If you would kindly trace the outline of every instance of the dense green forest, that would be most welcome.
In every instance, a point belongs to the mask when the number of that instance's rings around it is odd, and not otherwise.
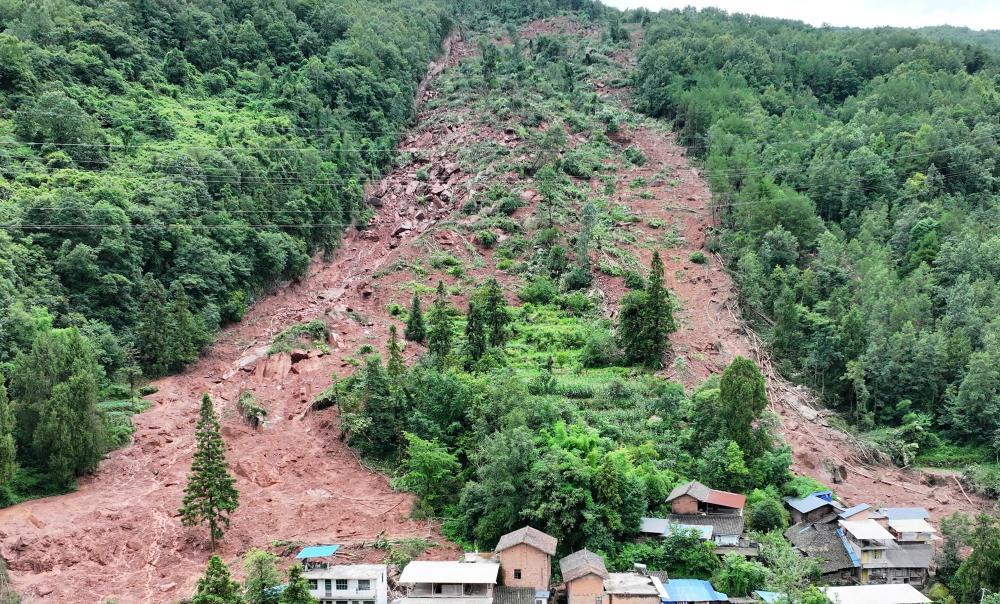
[[[943,41],[966,45],[980,46],[993,53],[1000,53],[1000,30],[975,30],[965,27],[943,26],[935,26],[923,27],[916,30],[929,37]]]
[[[17,473],[1,440],[0,501],[62,488],[93,467],[107,448],[127,441],[137,378],[173,372],[193,361],[219,325],[239,319],[249,303],[278,282],[303,274],[312,254],[334,248],[344,228],[367,219],[362,187],[391,160],[401,132],[412,119],[415,88],[452,24],[445,5],[435,0],[240,2],[4,0],[0,6],[0,369],[6,375],[11,402],[0,397],[0,430],[14,425]]]
[[[813,387],[898,463],[909,464],[922,453],[930,463],[995,460],[1000,453],[1000,269],[998,136],[1000,132],[1000,84],[997,59],[980,47],[939,42],[911,30],[820,30],[796,22],[734,16],[710,9],[661,12],[652,21],[641,52],[637,80],[639,101],[646,112],[674,120],[680,139],[702,159],[717,199],[721,227],[712,247],[725,253],[738,281],[745,316],[766,336],[785,373]]]

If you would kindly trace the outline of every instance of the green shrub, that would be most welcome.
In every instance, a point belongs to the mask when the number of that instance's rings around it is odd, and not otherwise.
[[[475,237],[476,242],[486,248],[491,248],[498,241],[498,235],[493,231],[484,229],[476,232]]]
[[[625,149],[623,154],[626,160],[635,166],[643,166],[647,161],[647,159],[643,153],[638,149],[634,147],[629,147]]]
[[[511,197],[504,197],[495,207],[495,211],[500,214],[507,215],[507,216],[511,215],[525,205],[519,198]]]
[[[435,269],[440,270],[453,267],[461,266],[462,262],[452,255],[445,252],[439,252],[432,255],[429,260],[430,266]]]
[[[255,396],[253,392],[248,390],[240,394],[237,403],[237,407],[240,415],[247,424],[253,428],[256,429],[263,423],[268,413],[259,399]]]
[[[627,270],[624,275],[624,282],[627,288],[634,290],[641,290],[645,288],[645,279],[639,272],[632,270]]]
[[[561,295],[558,299],[558,305],[563,309],[574,315],[582,315],[593,307],[593,301],[584,293],[576,291]]]
[[[518,297],[523,301],[527,303],[540,304],[547,304],[555,300],[558,295],[558,290],[555,283],[550,278],[543,276],[538,276],[530,282],[518,293]]]
[[[562,279],[562,288],[566,291],[571,291],[588,288],[593,281],[593,277],[589,270],[578,266],[564,275]]]
[[[307,322],[296,324],[280,332],[274,339],[267,354],[275,354],[283,352],[288,352],[299,347],[310,347],[316,343],[324,343],[328,336],[328,329],[326,323],[320,319]]]
[[[580,361],[583,366],[589,368],[607,367],[615,364],[618,354],[618,349],[613,336],[608,329],[601,328],[594,328],[588,335],[581,352]]]
[[[967,467],[964,473],[964,480],[974,492],[981,494],[989,498],[995,499],[1000,498],[1000,464],[977,464]]]
[[[690,254],[689,259],[692,263],[703,265],[707,263],[707,257],[702,251],[696,251]]]
[[[496,253],[497,257],[506,258],[512,260],[517,258],[527,250],[529,244],[527,240],[521,237],[511,237],[497,246]]]

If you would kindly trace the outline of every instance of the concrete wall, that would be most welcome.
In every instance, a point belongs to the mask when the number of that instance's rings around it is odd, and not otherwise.
[[[689,495],[682,495],[671,502],[672,513],[677,514],[698,514],[698,500]]]
[[[551,563],[549,555],[527,544],[522,543],[499,552],[501,568],[502,583],[507,586],[514,587],[529,587],[537,589],[548,590],[550,585],[551,571]],[[515,572],[520,569],[521,579],[515,578]]]
[[[608,594],[608,600],[607,604],[660,604],[660,598],[655,595],[646,596],[640,595]]]
[[[597,598],[601,598],[601,604],[607,604],[607,598],[604,593],[603,579],[597,575],[591,574],[584,576],[567,583],[567,604],[597,604]]]

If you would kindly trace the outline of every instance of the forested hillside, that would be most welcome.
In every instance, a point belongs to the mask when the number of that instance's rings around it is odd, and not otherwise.
[[[302,275],[314,253],[335,248],[343,229],[366,220],[363,186],[391,160],[402,129],[410,122],[416,86],[451,26],[446,6],[433,0],[355,1],[119,1],[0,1],[0,367],[8,379],[14,412],[18,471],[12,487],[22,494],[61,488],[94,465],[106,449],[128,438],[131,400],[98,405],[100,398],[129,399],[135,392],[108,386],[179,370],[192,361],[220,325],[239,319],[248,305],[277,282]],[[0,501],[18,497],[6,487],[11,470],[5,443],[0,483]],[[0,395],[0,419],[9,406]]]
[[[787,21],[690,10],[663,12],[653,19],[642,49],[637,84],[641,106],[651,114],[673,119],[682,140],[702,159],[716,194],[720,228],[712,249],[724,252],[739,282],[744,315],[764,333],[786,374],[812,386],[866,434],[865,438],[905,465],[924,453],[928,462],[953,463],[995,459],[1000,450],[1000,269],[998,136],[1000,132],[1000,96],[997,61],[981,48],[937,42],[917,32],[898,30],[822,30]]]

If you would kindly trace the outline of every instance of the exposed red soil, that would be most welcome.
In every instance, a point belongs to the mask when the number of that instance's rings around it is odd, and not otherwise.
[[[231,564],[250,547],[267,548],[273,540],[348,543],[360,559],[373,560],[379,552],[359,546],[378,537],[426,537],[438,543],[425,556],[454,559],[459,550],[445,541],[434,523],[409,519],[412,498],[393,491],[385,477],[364,467],[340,439],[336,410],[308,412],[313,397],[330,383],[330,374],[348,375],[361,345],[384,349],[393,304],[407,305],[414,280],[429,288],[440,278],[460,289],[452,300],[462,307],[470,285],[496,275],[512,300],[519,278],[493,268],[492,252],[473,246],[468,222],[456,210],[488,180],[510,184],[528,204],[514,216],[526,219],[538,205],[530,182],[519,183],[513,174],[466,173],[458,152],[484,139],[518,152],[526,143],[512,133],[480,125],[464,108],[424,110],[414,134],[404,141],[401,150],[417,157],[368,191],[377,213],[367,231],[351,231],[331,259],[314,263],[308,275],[256,303],[241,323],[225,329],[200,361],[184,373],[158,381],[152,409],[138,416],[135,443],[108,456],[95,475],[80,482],[77,492],[0,510],[0,555],[9,562],[16,588],[28,602],[170,602],[189,595],[209,556],[204,529],[182,527],[176,515],[193,449],[193,428],[201,395],[209,391],[220,409],[229,462],[237,475],[242,503],[219,550]],[[735,311],[734,285],[716,257],[703,266],[690,261],[689,254],[702,249],[712,222],[709,188],[670,133],[650,121],[619,134],[619,143],[637,146],[649,160],[643,167],[620,166],[613,201],[628,206],[642,221],[619,224],[637,237],[628,249],[647,265],[654,245],[662,251],[668,284],[680,303],[679,329],[671,338],[675,355],[664,374],[691,386],[720,371],[737,355],[755,356],[769,375],[769,388],[785,439],[794,447],[795,470],[831,483],[834,469],[839,473],[838,493],[848,502],[929,506],[937,517],[958,509],[971,511],[983,502],[968,503],[953,482],[930,489],[923,475],[895,469],[866,469],[850,464],[853,450],[846,436],[828,426],[809,406],[809,394],[780,380]],[[330,353],[264,354],[274,335],[291,324],[319,318],[330,326]],[[465,261],[467,278],[460,280],[433,270],[416,280],[408,265],[442,250]],[[235,410],[235,399],[248,388],[270,405],[267,424],[257,432],[242,424]],[[598,275],[597,287],[604,295],[609,313],[624,290],[622,279]],[[452,40],[441,64],[449,67],[476,51],[470,41]],[[524,37],[542,32],[581,31],[557,19],[528,24]],[[671,224],[681,238],[674,246],[662,242]],[[432,99],[437,92],[421,88],[421,98]],[[412,359],[420,352],[411,344],[405,354]],[[644,177],[646,186],[631,188],[635,178]],[[668,226],[651,228],[650,218]]]

